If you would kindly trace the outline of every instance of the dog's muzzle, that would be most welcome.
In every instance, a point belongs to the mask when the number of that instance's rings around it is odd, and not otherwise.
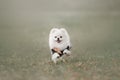
[[[62,41],[58,38],[57,37],[57,42],[60,43]]]

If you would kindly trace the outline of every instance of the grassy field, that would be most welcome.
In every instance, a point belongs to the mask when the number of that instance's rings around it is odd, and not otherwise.
[[[119,0],[114,1],[112,0],[106,3],[107,0],[103,1],[104,0],[98,0],[98,4],[96,1],[92,0],[92,4],[88,5],[88,4],[89,0],[87,0],[88,2],[84,2],[80,4],[71,0],[71,3],[65,2],[59,2],[61,1],[56,2],[56,5],[51,7],[53,3],[47,4],[48,8],[41,4],[46,11],[41,12],[41,6],[36,2],[29,2],[26,7],[26,2],[17,1],[11,0],[13,1],[3,1],[1,4],[2,8],[0,8],[1,13],[0,17],[0,80],[120,80],[120,19],[119,4]],[[63,27],[67,29],[71,39],[72,47],[72,55],[68,58],[66,63],[60,62],[56,65],[51,62],[51,57],[48,44],[48,37],[50,29],[57,26]],[[110,2],[113,1],[115,5]],[[34,6],[31,7],[32,3]],[[111,5],[114,6],[115,7],[111,7]],[[94,1],[97,5],[94,4]],[[63,6],[62,8],[59,6]]]
[[[24,25],[18,26],[21,24],[13,24],[7,25],[7,24],[0,27],[0,80],[34,80],[32,79],[39,80],[70,80],[119,80],[120,78],[120,39],[119,35],[120,25],[119,20],[120,22],[120,16],[95,15],[85,15],[87,16],[81,15],[76,15],[69,18],[64,16],[59,18],[61,20],[61,24],[67,29],[70,35],[72,44],[73,45],[72,52],[73,55],[69,58],[68,59],[66,63],[61,62],[56,65],[50,62],[50,54],[48,44],[48,39],[49,31],[53,26],[52,24],[48,25],[49,24],[42,24],[38,26],[32,26],[37,24],[37,22],[32,25]]]

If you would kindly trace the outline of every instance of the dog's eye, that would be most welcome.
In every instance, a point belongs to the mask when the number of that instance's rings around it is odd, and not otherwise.
[[[57,36],[54,37],[57,38]]]
[[[62,36],[59,37],[62,38]]]

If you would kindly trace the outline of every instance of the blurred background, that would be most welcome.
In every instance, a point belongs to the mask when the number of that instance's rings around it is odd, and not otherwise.
[[[64,80],[109,80],[119,80],[120,78],[120,36],[120,0],[0,0],[0,80],[8,80],[6,79],[13,80],[15,79],[20,80],[34,80],[32,79],[41,80],[46,80],[50,79],[54,80],[55,79],[60,80],[64,78]],[[54,27],[63,27],[67,29],[69,34],[70,34],[71,42],[73,46],[72,53],[73,51],[73,58],[67,63],[62,63],[58,65],[48,64],[50,59],[50,55],[48,43],[48,38],[50,29]],[[81,64],[83,64],[81,68]]]

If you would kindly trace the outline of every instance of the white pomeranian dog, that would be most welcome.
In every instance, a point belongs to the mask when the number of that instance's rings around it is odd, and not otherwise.
[[[55,63],[57,63],[57,61],[62,60],[64,61],[63,57],[66,56],[70,55],[71,54],[70,50],[71,48],[71,44],[69,35],[65,28],[55,28],[51,29],[49,36],[49,46],[50,48],[52,61]]]

